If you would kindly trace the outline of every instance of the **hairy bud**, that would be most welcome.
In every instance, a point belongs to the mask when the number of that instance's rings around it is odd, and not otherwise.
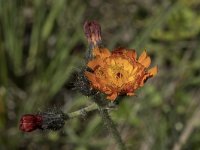
[[[59,112],[44,112],[36,114],[27,114],[22,116],[20,120],[20,125],[19,129],[24,132],[31,132],[37,129],[45,130],[49,129],[50,130],[57,130],[61,129],[64,125],[65,123],[65,119],[67,119],[67,117],[61,111]]]
[[[37,115],[27,114],[25,115],[23,115],[20,120],[20,127],[19,127],[21,131],[27,132],[31,132],[39,128],[40,128],[41,124],[42,126],[43,119],[41,115]]]
[[[100,45],[101,41],[101,28],[97,21],[86,21],[84,24],[84,31],[88,41],[88,43],[94,46],[98,46],[99,43]]]

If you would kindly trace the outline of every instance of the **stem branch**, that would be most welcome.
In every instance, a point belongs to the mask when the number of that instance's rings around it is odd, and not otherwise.
[[[88,106],[73,112],[67,114],[69,120],[70,117],[70,119],[82,116],[84,116],[89,112],[95,110],[99,109],[98,108],[98,105],[95,103],[92,104]]]
[[[84,117],[88,112],[93,111],[98,109],[103,120],[106,126],[111,133],[113,137],[118,145],[120,149],[121,150],[126,150],[125,145],[123,142],[121,137],[114,123],[110,117],[108,113],[108,109],[113,108],[111,107],[103,107],[96,103],[94,103],[88,106],[73,112],[66,114],[66,120],[82,116]]]

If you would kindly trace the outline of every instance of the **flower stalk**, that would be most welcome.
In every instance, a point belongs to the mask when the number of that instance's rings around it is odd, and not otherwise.
[[[118,145],[118,146],[120,150],[126,150],[126,148],[124,142],[123,142],[121,137],[117,129],[115,124],[111,118],[110,117],[108,113],[108,110],[104,109],[103,110],[101,106],[99,106],[98,109],[105,125],[108,129],[109,131],[112,135]]]
[[[98,105],[96,103],[92,103],[92,104],[86,107],[82,108],[78,110],[67,114],[68,118],[70,119],[83,116],[84,117],[87,113],[98,109]]]

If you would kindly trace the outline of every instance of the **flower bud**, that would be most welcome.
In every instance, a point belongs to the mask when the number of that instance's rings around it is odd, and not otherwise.
[[[22,116],[20,120],[20,125],[19,129],[24,132],[31,132],[37,129],[46,130],[46,129],[53,130],[57,130],[61,129],[64,125],[65,123],[65,119],[67,119],[67,117],[63,113],[59,111],[60,112],[45,112],[33,115],[34,114],[27,114]]]
[[[19,127],[21,131],[27,132],[31,132],[39,128],[42,124],[43,120],[41,115],[37,115],[27,114],[25,115],[23,115],[20,120],[20,127]]]
[[[48,112],[40,113],[40,115],[41,115],[43,119],[43,123],[41,124],[40,129],[44,129],[42,130],[46,129],[53,130],[58,130],[62,128],[64,126],[66,117],[61,111],[57,111],[59,112]]]
[[[97,23],[99,22],[93,21],[86,21],[84,24],[84,31],[88,41],[88,43],[92,45],[93,46],[98,46],[101,42],[101,28],[99,24]]]

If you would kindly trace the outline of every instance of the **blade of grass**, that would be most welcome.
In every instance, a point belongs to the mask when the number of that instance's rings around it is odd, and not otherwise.
[[[145,48],[145,43],[149,40],[151,35],[154,31],[156,29],[160,27],[166,22],[168,18],[179,6],[179,2],[178,1],[176,2],[175,3],[170,5],[171,6],[168,6],[164,9],[160,9],[160,12],[159,12],[155,14],[159,14],[157,16],[153,17],[151,17],[151,22],[150,20],[149,26],[148,24],[146,29],[144,29],[144,30],[141,34],[137,36],[133,43],[130,44],[130,47],[135,47],[133,48],[138,49]]]

